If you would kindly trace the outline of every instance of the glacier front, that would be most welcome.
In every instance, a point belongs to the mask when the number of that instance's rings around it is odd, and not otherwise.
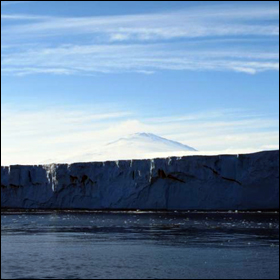
[[[64,209],[115,210],[223,210],[279,210],[279,151],[269,151],[253,154],[209,156],[190,156],[179,158],[174,157],[165,159],[143,160],[134,160],[86,163],[41,165],[37,166],[19,166],[1,167],[1,209]]]

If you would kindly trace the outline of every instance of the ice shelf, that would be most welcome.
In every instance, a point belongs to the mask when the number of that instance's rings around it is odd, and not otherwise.
[[[209,156],[190,156],[179,158],[174,157],[170,158],[149,160],[135,160],[66,164],[59,164],[32,166],[17,166],[1,167],[1,208],[26,209],[77,209],[100,210],[104,209],[113,210],[132,210],[136,209],[144,210],[279,210],[279,151],[270,151],[253,154]]]

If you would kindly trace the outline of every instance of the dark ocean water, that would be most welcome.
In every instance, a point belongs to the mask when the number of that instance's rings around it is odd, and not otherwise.
[[[256,213],[145,213],[138,212],[124,213],[102,213],[98,212],[92,213],[46,213],[1,213],[1,279],[128,279],[170,279],[174,278],[187,279],[279,279],[279,213],[272,214]]]

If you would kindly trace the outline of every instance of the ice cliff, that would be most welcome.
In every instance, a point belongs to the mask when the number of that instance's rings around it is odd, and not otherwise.
[[[19,166],[1,167],[1,208],[44,209],[121,209],[164,210],[274,210],[279,208],[279,151],[273,151],[243,155],[205,156],[191,156],[180,158],[172,158],[149,160],[139,160],[112,162],[103,162],[32,166]]]

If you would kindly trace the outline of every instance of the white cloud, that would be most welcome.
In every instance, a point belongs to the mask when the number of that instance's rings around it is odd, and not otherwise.
[[[178,51],[174,48],[170,48],[165,44],[150,44],[148,45],[72,45],[51,48],[36,48],[32,50],[9,53],[1,52],[1,74],[6,74],[23,75],[43,73],[71,75],[76,74],[88,74],[96,72],[106,73],[113,72],[128,72],[151,73],[162,70],[180,70],[203,71],[232,71],[253,74],[264,71],[279,71],[279,53],[275,52],[254,51],[250,52],[246,50],[233,51],[229,49],[228,51],[224,50],[220,52],[211,50],[194,50],[194,47],[185,46],[183,50]],[[178,47],[183,48],[182,43]]]
[[[194,147],[206,154],[216,152],[220,153],[229,152],[235,152],[255,151],[277,147],[279,140],[279,119],[256,115],[246,111],[238,110],[220,110],[204,112],[183,116],[173,116],[161,118],[139,118],[128,111],[115,109],[109,106],[81,107],[76,109],[64,107],[57,108],[23,110],[17,110],[11,106],[1,104],[2,109],[1,116],[1,164],[5,165],[18,163],[23,164],[33,164],[54,161],[59,161],[92,151],[104,151],[103,145],[127,135],[139,132],[150,132]],[[115,158],[112,153],[109,158]],[[110,156],[105,153],[101,156]],[[91,160],[102,159],[98,157]]]
[[[279,19],[279,7],[277,4],[271,5],[259,5],[256,4],[248,6],[244,5],[239,8],[230,5],[199,8],[191,8],[187,10],[176,12],[135,15],[111,16],[67,18],[57,18],[53,17],[48,19],[42,18],[42,22],[27,24],[15,25],[1,29],[3,35],[24,36],[38,36],[43,33],[46,36],[58,36],[70,33],[72,36],[80,34],[106,34],[110,39],[123,40],[148,40],[201,37],[214,36],[259,35],[266,36],[270,35],[275,36],[279,35],[279,25],[275,23],[260,24],[258,20],[275,20]],[[30,18],[31,20],[35,17],[31,14]]]
[[[22,14],[1,14],[1,20],[5,20],[16,21],[20,20],[31,21],[39,21],[44,20],[51,19],[51,17],[41,16],[26,15]]]
[[[243,5],[239,7],[230,4],[191,8],[182,11],[150,14],[89,17],[68,17],[64,18],[32,15],[1,14],[1,75],[8,75],[53,74],[60,75],[87,75],[97,72],[105,73],[120,72],[133,72],[149,74],[162,70],[215,71],[232,71],[253,74],[265,71],[279,71],[279,4],[257,4],[253,5]],[[233,44],[230,39],[240,40],[246,38],[248,42],[237,43]],[[33,48],[27,45],[31,42],[37,46]],[[12,50],[4,46],[14,45]],[[269,39],[273,39],[272,43],[268,44]],[[203,41],[209,39],[213,43]],[[252,42],[257,37],[259,41]]]
[[[33,2],[38,2],[36,1],[1,1],[1,6],[6,6],[18,4],[28,3]]]

